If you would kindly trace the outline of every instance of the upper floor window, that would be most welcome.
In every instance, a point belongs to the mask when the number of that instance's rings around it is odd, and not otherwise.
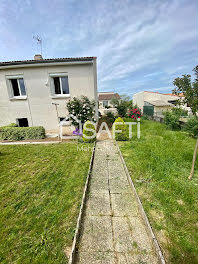
[[[26,96],[26,91],[23,78],[19,78],[17,79],[10,79],[12,90],[13,95],[14,97],[21,96]]]
[[[68,76],[64,76],[62,77],[53,77],[54,86],[55,94],[60,95],[69,94],[69,87],[68,80]]]

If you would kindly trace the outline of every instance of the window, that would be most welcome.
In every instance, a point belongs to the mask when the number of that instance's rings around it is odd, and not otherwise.
[[[11,84],[12,88],[13,95],[14,97],[21,96],[26,96],[26,92],[23,78],[18,78],[20,79],[10,79]]]
[[[106,108],[104,107],[108,106],[108,100],[104,100],[106,101],[103,101],[103,107]]]
[[[28,120],[27,118],[18,118],[17,121],[19,127],[29,127]]]
[[[64,121],[69,121],[69,118],[67,117],[59,117],[59,122]]]
[[[59,95],[69,94],[69,87],[68,80],[68,76],[65,76],[61,77],[53,77],[54,85],[55,94],[58,95]]]

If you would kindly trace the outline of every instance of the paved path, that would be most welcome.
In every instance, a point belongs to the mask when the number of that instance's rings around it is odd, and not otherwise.
[[[146,232],[146,228],[144,225],[138,210],[138,206],[134,195],[131,190],[116,146],[111,140],[98,142],[96,146],[95,158],[93,166],[93,170],[90,183],[88,198],[86,205],[85,215],[83,219],[82,233],[80,239],[76,263],[85,264],[126,264],[133,263],[144,264],[146,263],[153,264],[157,263],[157,259],[152,248],[151,242]]]

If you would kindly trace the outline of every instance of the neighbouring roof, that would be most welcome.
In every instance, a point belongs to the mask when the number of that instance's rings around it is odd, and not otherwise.
[[[173,96],[180,97],[184,96],[183,93],[182,93],[178,95],[170,93],[165,94],[163,93],[156,92],[150,91],[145,91],[143,92],[149,93],[153,93],[157,94],[166,95]]]
[[[53,58],[49,59],[35,60],[28,60],[14,61],[0,62],[0,67],[3,66],[19,65],[34,64],[41,64],[48,63],[65,62],[70,62],[87,61],[91,61],[97,58],[95,57],[78,57],[74,58]]]
[[[120,97],[118,93],[102,93],[100,94],[99,92],[98,97],[98,99],[101,100],[109,100],[116,99],[120,99]]]
[[[148,100],[145,102],[147,102],[155,106],[174,106],[174,105],[168,102],[161,100]]]

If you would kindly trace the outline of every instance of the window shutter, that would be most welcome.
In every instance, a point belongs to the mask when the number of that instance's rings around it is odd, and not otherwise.
[[[51,95],[54,96],[55,94],[55,89],[54,85],[53,78],[50,77],[50,87]]]
[[[14,96],[12,86],[10,80],[6,79],[6,81],[8,93],[9,98],[13,98]]]

